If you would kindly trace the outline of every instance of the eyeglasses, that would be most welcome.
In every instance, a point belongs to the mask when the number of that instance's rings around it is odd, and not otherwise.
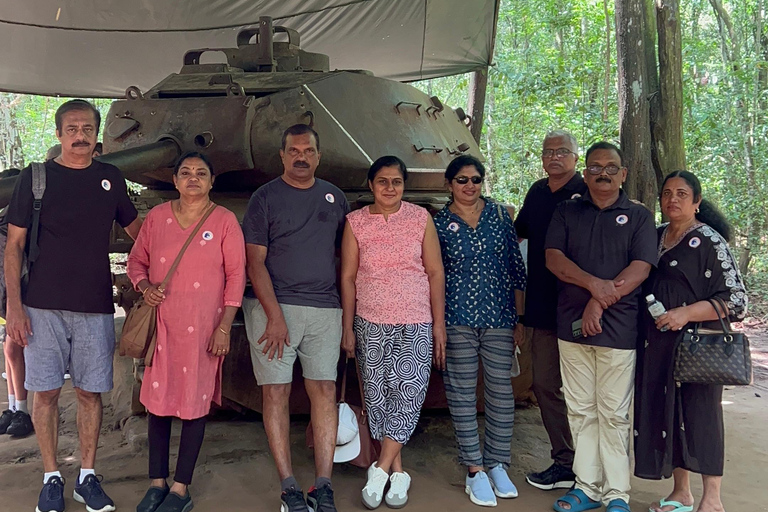
[[[594,175],[600,175],[604,171],[609,175],[616,175],[624,167],[618,167],[614,165],[602,166],[593,165],[586,168],[589,174]]]
[[[467,176],[459,176],[452,179],[457,183],[463,185],[467,184],[471,180],[472,183],[477,185],[483,182],[483,177],[479,176],[472,176],[471,178]]]
[[[576,155],[576,153],[566,148],[559,148],[555,150],[551,149],[546,149],[542,151],[541,156],[544,158],[552,158],[555,154],[559,158],[563,158],[568,156],[572,154]]]

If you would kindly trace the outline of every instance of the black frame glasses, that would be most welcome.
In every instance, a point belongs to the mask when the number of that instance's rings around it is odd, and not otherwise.
[[[625,167],[620,167],[613,165],[604,166],[592,165],[585,168],[589,174],[594,176],[602,174],[604,170],[608,175],[616,175],[620,170]]]
[[[483,177],[479,176],[474,176],[470,177],[466,176],[453,177],[453,181],[461,185],[466,185],[470,180],[473,184],[477,185],[483,182]]]

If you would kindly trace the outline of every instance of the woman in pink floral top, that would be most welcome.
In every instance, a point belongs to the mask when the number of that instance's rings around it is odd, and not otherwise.
[[[188,488],[203,439],[205,420],[212,402],[221,403],[221,367],[228,350],[231,325],[242,298],[245,285],[245,246],[242,232],[234,213],[211,202],[208,196],[214,182],[213,169],[208,159],[198,153],[188,153],[180,158],[172,177],[181,197],[153,208],[147,216],[128,259],[127,273],[136,289],[143,293],[146,303],[157,307],[157,341],[152,366],[145,369],[140,398],[148,411],[150,489],[137,508],[137,512],[166,512],[188,510],[192,504]],[[169,475],[169,444],[173,417],[181,419],[183,424],[178,458],[173,486],[169,488],[165,480]],[[214,208],[187,249],[164,291],[157,290],[191,232],[209,208]]]
[[[342,346],[352,358],[356,355],[362,376],[371,435],[383,443],[380,458],[368,469],[368,481],[362,492],[363,503],[369,508],[376,508],[385,497],[389,507],[400,508],[407,503],[411,477],[402,468],[401,450],[414,431],[427,391],[433,354],[436,365],[442,370],[445,363],[445,281],[439,243],[432,219],[425,209],[402,200],[407,173],[406,165],[396,156],[384,156],[373,163],[368,174],[368,183],[374,197],[374,204],[348,214],[342,244],[342,267],[341,290],[343,314],[343,331]],[[389,481],[391,487],[384,497],[384,488]]]

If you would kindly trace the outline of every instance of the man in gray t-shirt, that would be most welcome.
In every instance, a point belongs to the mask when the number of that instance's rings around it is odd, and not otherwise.
[[[258,384],[262,387],[264,425],[281,482],[283,512],[306,512],[308,503],[313,510],[334,511],[335,507],[330,479],[337,433],[336,389],[335,384],[342,332],[340,303],[336,285],[335,257],[349,206],[342,191],[330,183],[313,177],[320,160],[319,135],[308,126],[300,124],[288,128],[283,135],[280,154],[284,167],[283,175],[259,188],[252,196],[243,223],[246,245],[248,273],[254,292],[244,300],[243,307],[254,372]],[[294,365],[297,356],[301,362],[306,390],[312,404],[315,452],[316,480],[305,501],[304,494],[293,475],[291,464],[288,404]]]

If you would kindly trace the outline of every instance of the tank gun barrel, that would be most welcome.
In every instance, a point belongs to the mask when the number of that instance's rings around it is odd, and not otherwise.
[[[133,176],[137,177],[146,170],[173,166],[180,153],[179,145],[171,139],[163,139],[154,143],[106,154],[96,158],[96,160],[114,165],[120,170],[125,178],[134,181]],[[0,208],[3,208],[9,204],[15,187],[18,175],[0,179]]]
[[[168,167],[172,167],[181,153],[178,144],[171,139],[162,139],[157,142],[145,145],[109,153],[95,158],[102,162],[111,164],[119,168],[125,178],[132,181],[140,181],[134,178],[149,169],[154,169]]]

